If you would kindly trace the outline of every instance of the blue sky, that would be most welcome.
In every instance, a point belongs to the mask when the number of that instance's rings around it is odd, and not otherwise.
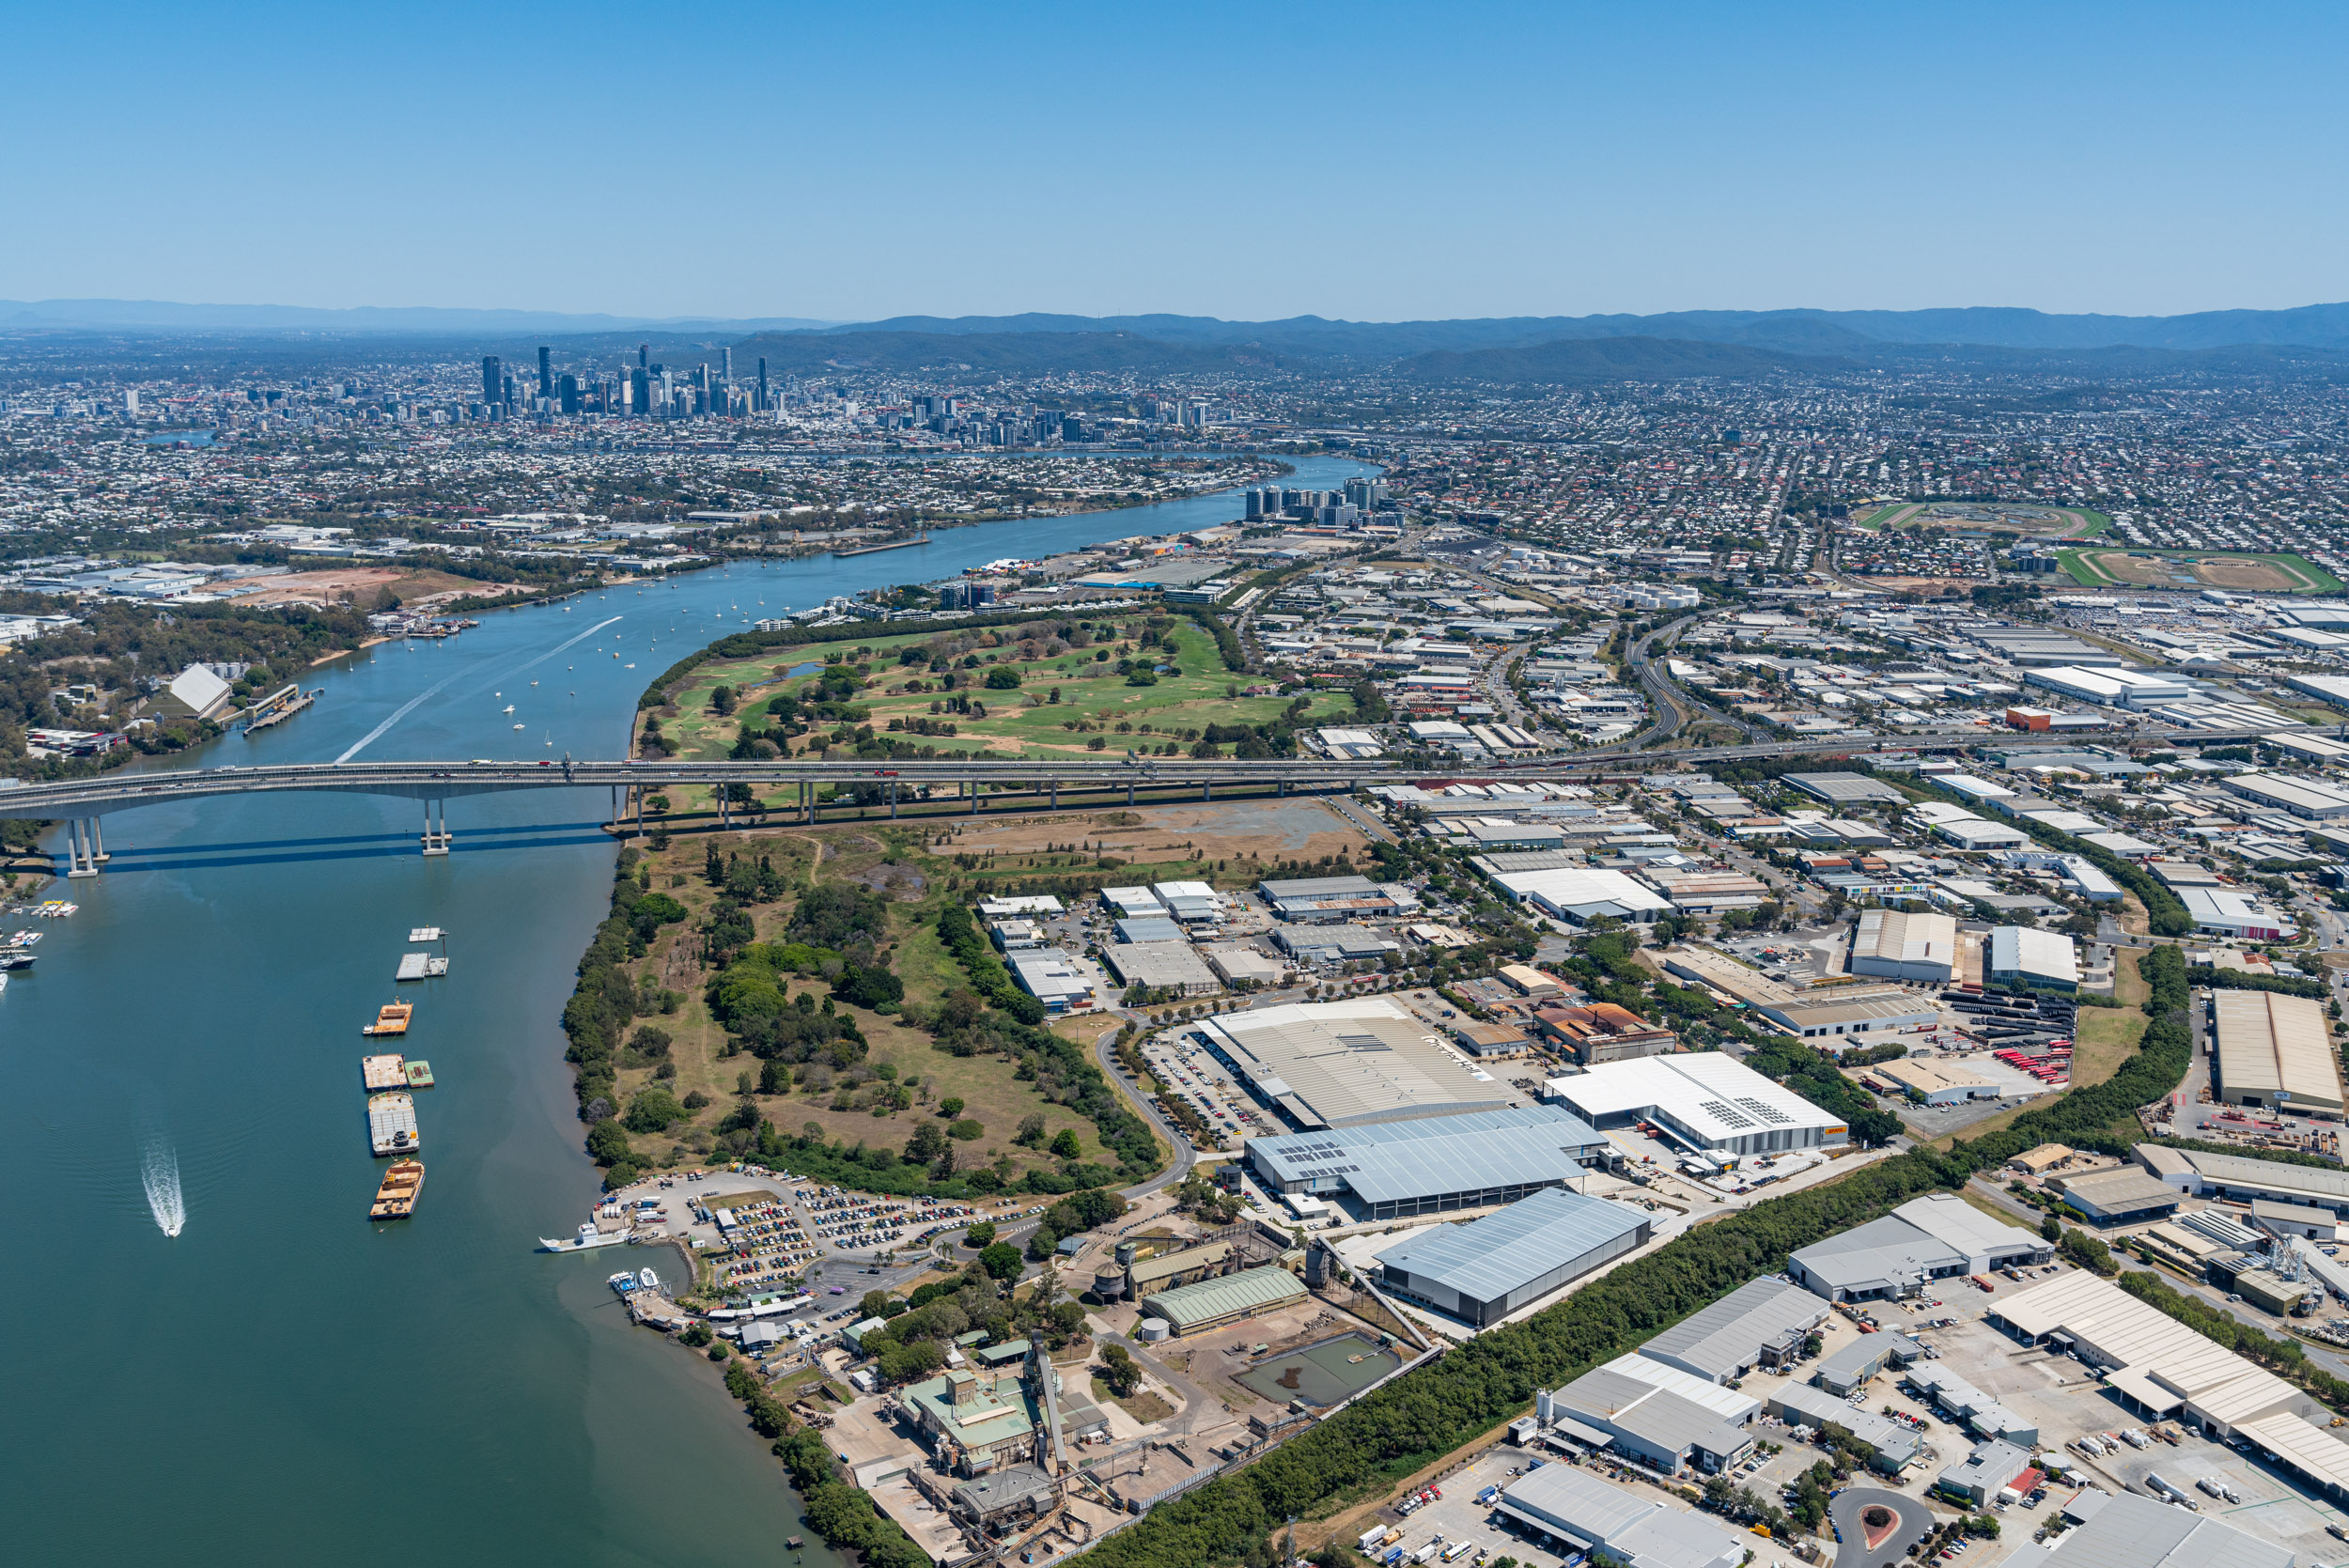
[[[661,6],[28,7],[10,13],[10,147],[0,168],[0,298],[116,297],[319,305],[418,304],[839,318],[1040,310],[1391,318],[1675,309],[2002,304],[2143,314],[2349,299],[2343,96],[2334,79],[2349,23],[2341,7],[1719,5]]]

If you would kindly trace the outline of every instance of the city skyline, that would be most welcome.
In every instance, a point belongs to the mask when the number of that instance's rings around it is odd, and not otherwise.
[[[54,214],[42,242],[0,256],[0,298],[262,301],[314,306],[503,305],[657,318],[1170,310],[1260,320],[1307,314],[1362,320],[1719,308],[2006,306],[2139,315],[2338,300],[2343,218],[2307,194],[2328,187],[2342,159],[2341,111],[2322,75],[2344,24],[2314,8],[2224,18],[2092,5],[2056,15],[1995,6],[1952,22],[1830,8],[1682,10],[1667,17],[1488,7],[1447,13],[1440,26],[1392,7],[1328,17],[1199,8],[1173,32],[1116,17],[1042,12],[1019,31],[945,12],[907,26],[812,10],[724,8],[681,20],[607,11],[559,28],[530,8],[323,20],[295,30],[256,8],[114,28],[101,14],[55,12],[24,23],[26,55],[59,63],[24,84],[24,147],[11,173],[18,210]],[[674,113],[724,127],[714,138],[623,133]],[[330,82],[334,107],[303,109],[288,86]],[[216,149],[205,162],[157,155],[170,146]]]

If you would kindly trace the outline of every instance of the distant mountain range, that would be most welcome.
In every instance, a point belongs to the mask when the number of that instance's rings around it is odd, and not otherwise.
[[[195,304],[168,302],[90,299],[27,302],[0,300],[0,329],[155,329],[208,333],[299,332],[396,335],[536,333],[552,335],[659,329],[671,332],[710,330],[731,333],[821,328],[832,323],[805,318],[734,318],[631,317],[522,310],[370,306],[338,309],[257,304]]]
[[[675,318],[429,307],[318,308],[99,300],[0,302],[0,332],[379,336],[472,342],[490,353],[541,340],[579,354],[633,348],[640,335],[677,359],[732,344],[739,375],[748,356],[766,356],[774,369],[801,372],[826,367],[1019,375],[1054,370],[1195,371],[1259,367],[1383,367],[1417,379],[1571,383],[1847,369],[1858,365],[1946,364],[1994,369],[2065,368],[2086,374],[2202,369],[2349,377],[2349,303],[2159,317],[2059,315],[2006,306],[1888,311],[1777,310],[1363,322],[1304,317],[1255,322],[1167,314],[1096,318],[1049,314],[946,318],[910,316],[850,324],[800,318]]]

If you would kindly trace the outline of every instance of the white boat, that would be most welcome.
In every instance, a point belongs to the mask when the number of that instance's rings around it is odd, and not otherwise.
[[[646,1290],[657,1290],[659,1286],[659,1280],[653,1269],[646,1266],[638,1272],[638,1281],[641,1287]]]
[[[506,714],[512,714],[515,710],[515,705],[506,705],[502,711]]]
[[[0,995],[4,995],[8,982],[8,976],[5,970],[0,970]]]
[[[576,1235],[572,1239],[559,1241],[547,1238],[538,1238],[541,1250],[552,1252],[564,1252],[587,1250],[621,1244],[629,1239],[627,1233],[599,1233],[592,1222],[581,1225]]]

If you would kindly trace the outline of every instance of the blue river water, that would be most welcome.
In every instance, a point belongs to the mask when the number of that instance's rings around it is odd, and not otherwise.
[[[402,1560],[429,1564],[723,1565],[790,1562],[784,1537],[805,1532],[794,1495],[707,1362],[629,1325],[603,1281],[614,1254],[542,1255],[533,1238],[570,1234],[598,1190],[574,1113],[558,1018],[613,875],[606,794],[586,789],[452,800],[453,855],[423,859],[421,807],[404,800],[330,796],[238,798],[142,808],[107,817],[105,875],[54,887],[80,913],[43,923],[39,963],[0,994],[0,1180],[19,1276],[0,1310],[0,1555],[26,1564],[303,1565]],[[387,644],[316,671],[317,706],[256,739],[228,736],[185,762],[210,766],[336,759],[614,756],[625,746],[636,696],[661,668],[750,620],[892,582],[935,580],[990,560],[1231,520],[1229,493],[1128,510],[943,531],[919,549],[706,570],[665,584],[481,616],[481,627],[449,642]],[[381,1171],[364,1138],[360,1026],[395,995],[393,967],[420,924],[449,932],[450,975],[405,989],[419,1007],[404,1050],[431,1061],[439,1086],[417,1095],[428,1180],[416,1219],[379,1228],[364,1218]],[[1350,460],[1303,458],[1291,484],[1327,488],[1370,469]],[[834,1563],[811,1539],[806,1568]],[[666,1273],[675,1258],[630,1251]]]

